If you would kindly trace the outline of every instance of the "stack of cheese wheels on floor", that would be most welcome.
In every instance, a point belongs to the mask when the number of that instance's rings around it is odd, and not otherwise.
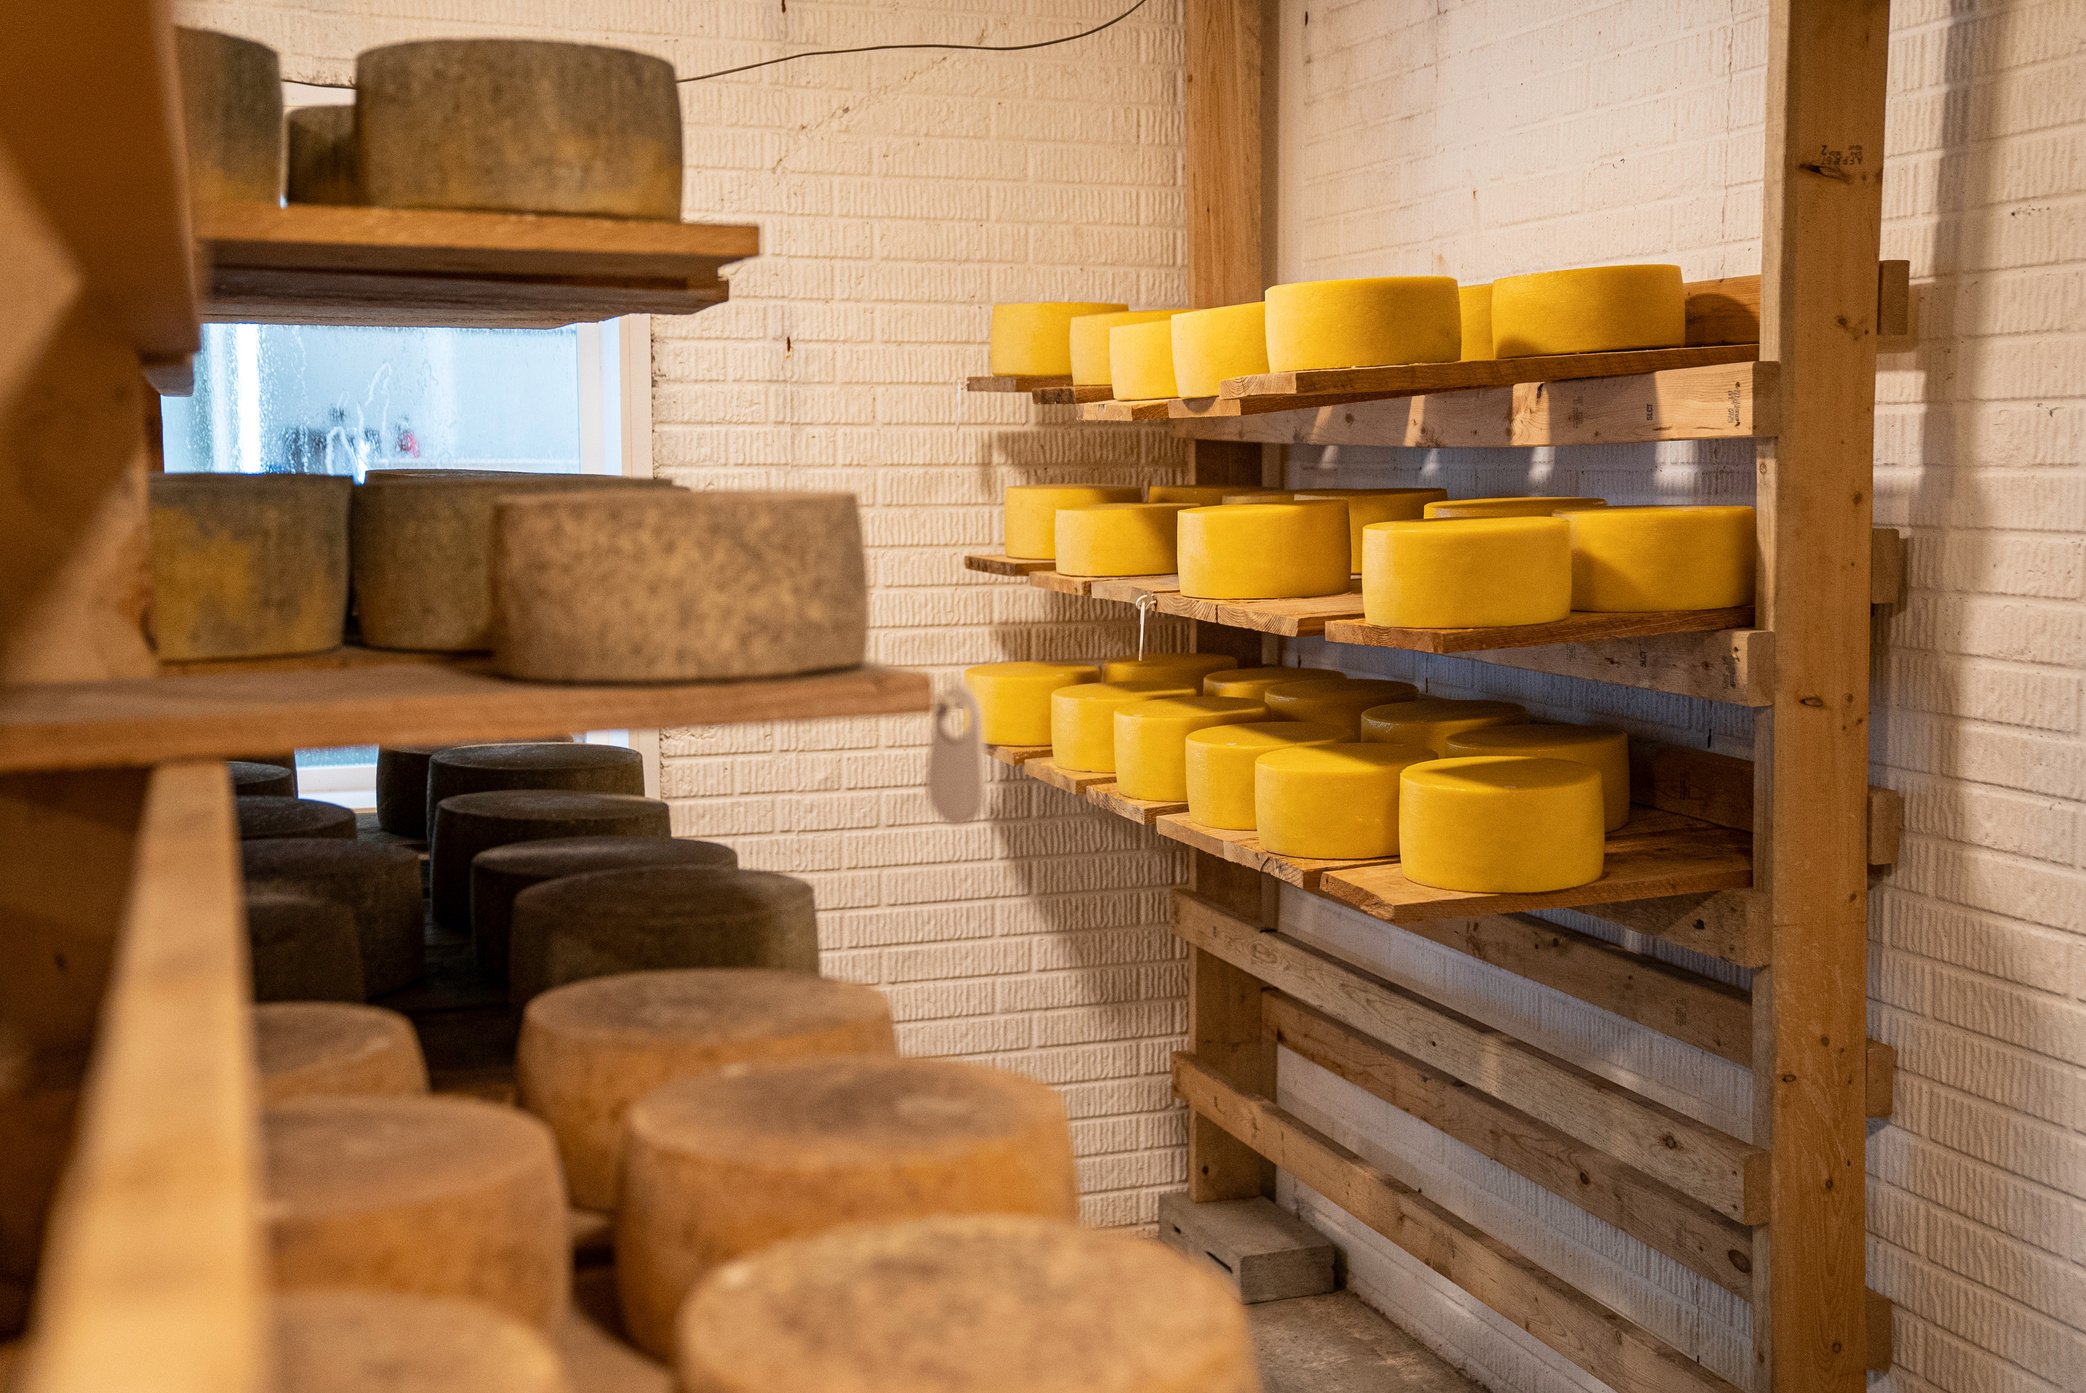
[[[152,583],[151,627],[156,654],[163,660],[227,659],[328,652],[342,643],[348,600],[348,504],[353,485],[349,479],[309,474],[153,474],[148,479],[150,564]]]
[[[523,1019],[516,1063],[519,1103],[549,1124],[556,1135],[574,1205],[613,1210],[617,1200],[625,1113],[631,1105],[664,1084],[754,1062],[855,1054],[896,1056],[890,1006],[877,989],[790,972],[720,969],[631,973],[574,983],[543,993],[530,1002]]]
[[[1571,512],[1606,507],[1605,501],[1597,498],[1561,496],[1510,496],[1442,500],[1428,503],[1422,512],[1426,520],[1456,520],[1509,517],[1552,516]]]
[[[295,798],[297,793],[296,775],[292,767],[248,761],[229,761],[227,767],[234,789],[235,797],[269,796]]]
[[[746,967],[817,973],[818,943],[813,893],[806,883],[788,876],[747,870],[663,866],[600,871],[550,880],[522,891],[513,902],[508,976],[510,1000],[519,1007],[549,988],[593,977],[657,969]]]
[[[1029,302],[992,305],[989,335],[989,372],[996,376],[1023,377],[1067,377],[1073,372],[1070,336],[1071,323],[1079,317],[1119,314],[1129,310],[1126,304],[1107,302]]]
[[[1055,567],[1060,574],[1085,577],[1163,575],[1172,573],[1176,565],[1177,517],[1190,504],[1170,502],[1109,503],[1058,510],[1056,514]]]
[[[1426,747],[1438,756],[1445,753],[1445,741],[1451,736],[1466,730],[1527,721],[1526,709],[1517,703],[1493,700],[1426,697],[1369,708],[1360,715],[1359,731],[1362,742]]]
[[[1332,745],[1343,741],[1343,730],[1333,725],[1302,721],[1275,721],[1212,726],[1191,733],[1184,743],[1185,798],[1190,819],[1205,826],[1226,830],[1252,830],[1256,825],[1255,763],[1266,753],[1291,747]]]
[[[1051,761],[1062,769],[1079,772],[1114,773],[1116,768],[1114,715],[1120,708],[1143,701],[1165,697],[1186,698],[1196,695],[1193,679],[1161,680],[1089,683],[1063,688],[1051,694]]]
[[[1461,347],[1460,358],[1463,362],[1493,359],[1491,299],[1493,286],[1489,283],[1459,285],[1459,307]]]
[[[1215,397],[1225,379],[1269,372],[1264,302],[1256,301],[1232,306],[1183,312],[1170,320],[1173,374],[1178,396],[1192,398]]]
[[[253,993],[256,1002],[297,1001],[364,1001],[368,993],[362,966],[362,952],[355,913],[345,904],[301,890],[263,885],[250,888],[244,898]]]
[[[1115,326],[1108,334],[1110,345],[1111,389],[1114,399],[1123,401],[1168,399],[1178,396],[1173,357],[1173,333],[1170,316],[1167,321]]]
[[[1264,849],[1277,854],[1327,860],[1373,859],[1400,855],[1401,835],[1399,777],[1407,768],[1435,758],[1431,751],[1418,747],[1343,742],[1285,748],[1264,754],[1254,763],[1256,838]]]
[[[1346,741],[1358,741],[1361,712],[1383,704],[1413,700],[1418,689],[1409,683],[1385,679],[1350,679],[1337,674],[1320,674],[1300,670],[1298,680],[1268,687],[1263,698],[1272,715],[1282,719],[1319,723],[1337,727]]]
[[[378,825],[387,832],[409,839],[425,842],[430,836],[433,806],[428,800],[429,769],[433,756],[458,744],[450,744],[378,747],[375,776],[375,800]],[[568,743],[571,737],[547,737],[528,744]]]
[[[1006,488],[1003,501],[1004,550],[1008,558],[1026,560],[1054,560],[1056,556],[1056,514],[1059,509],[1139,501],[1141,491],[1133,486],[1074,485],[1070,486],[1019,485]]]
[[[418,856],[404,848],[325,839],[287,839],[248,843],[242,847],[243,869],[249,889],[287,891],[326,900],[347,909],[353,917],[361,959],[362,986],[371,997],[394,991],[419,978],[424,966],[424,919]]]
[[[626,836],[586,836],[511,843],[478,853],[470,866],[470,921],[474,955],[481,972],[492,982],[506,981],[514,901],[524,890],[551,880],[600,871],[666,866],[700,869],[730,869],[738,867],[737,853],[720,843],[665,837]]]
[[[1114,714],[1114,742],[1118,792],[1131,799],[1179,803],[1187,798],[1186,741],[1191,733],[1210,727],[1265,721],[1269,711],[1261,702],[1239,698],[1190,696],[1154,699],[1119,707]]]
[[[1198,688],[1210,675],[1236,668],[1238,660],[1227,655],[1206,653],[1152,653],[1142,657],[1123,657],[1104,660],[1101,666],[1101,681],[1113,683],[1158,680],[1183,683]]]
[[[249,842],[276,839],[332,839],[353,840],[357,834],[356,816],[351,809],[321,800],[265,795],[237,798],[235,805],[241,839]]]
[[[1179,311],[1168,309],[1161,309],[1082,315],[1070,319],[1068,332],[1070,373],[1074,386],[1113,386],[1113,371],[1111,348],[1111,331],[1122,326],[1161,324]]]
[[[1208,599],[1260,599],[1338,595],[1348,590],[1350,550],[1347,509],[1343,501],[1324,499],[1231,504],[1185,510],[1179,515],[1178,572],[1182,595]]]
[[[1756,566],[1755,510],[1747,506],[1648,506],[1599,509],[1566,517],[1571,530],[1572,608],[1590,612],[1640,612],[1729,608],[1753,603]]]
[[[408,1096],[428,1092],[427,1071],[415,1031],[406,1016],[374,1007],[333,1002],[288,1002],[255,1006],[252,1018],[262,1103],[269,1107],[302,1096]]]
[[[1415,883],[1474,893],[1542,893],[1585,885],[1602,876],[1604,845],[1604,793],[1601,773],[1590,765],[1559,759],[1502,756],[1441,758],[1404,770],[1399,791],[1398,814],[1403,833],[1400,855],[1403,873]]]
[[[1203,695],[1239,698],[1261,701],[1269,687],[1309,679],[1313,674],[1310,669],[1281,667],[1221,668],[1208,673],[1202,681]]]
[[[1685,297],[1678,265],[1641,264],[1566,270],[1500,278],[1492,283],[1491,310],[1493,353],[1499,358],[1679,347],[1685,343]]]
[[[844,1225],[946,1214],[1017,1213],[1070,1221],[1077,1213],[1077,1185],[1065,1109],[1051,1087],[1004,1071],[947,1060],[881,1058],[855,1055],[748,1066],[668,1084],[633,1104],[628,1111],[615,1247],[624,1316],[635,1343],[658,1354],[671,1352],[674,1313],[692,1287],[719,1265],[774,1243]]]
[[[469,927],[471,863],[480,852],[509,843],[581,836],[640,836],[664,838],[671,835],[669,810],[664,802],[635,795],[536,789],[509,789],[456,795],[434,806],[430,860],[430,902],[435,923],[461,931]]]
[[[178,64],[189,193],[197,205],[243,202],[277,203],[283,184],[282,122],[284,96],[276,51],[256,42],[213,31],[175,28],[175,56]]]
[[[1456,361],[1460,348],[1460,309],[1455,279],[1441,276],[1403,276],[1315,281],[1272,286],[1264,294],[1267,371],[1281,372]]]
[[[1613,832],[1628,820],[1630,805],[1630,767],[1627,737],[1622,730],[1610,727],[1534,722],[1473,729],[1450,735],[1442,742],[1444,756],[1526,757],[1567,760],[1594,767],[1602,776],[1605,830]]]
[[[286,147],[285,197],[287,202],[350,205],[362,203],[354,128],[355,111],[352,104],[304,107],[287,112],[285,123]]]
[[[271,1387],[293,1393],[575,1393],[557,1351],[538,1329],[475,1301],[375,1290],[314,1290],[279,1293],[269,1304],[273,1355]]]
[[[1369,624],[1401,628],[1452,628],[1533,625],[1564,620],[1571,611],[1570,531],[1564,519],[1552,517],[1509,517],[1484,519],[1383,523],[1366,529],[1362,592],[1364,616]]]
[[[1061,688],[1099,680],[1096,665],[1065,662],[1014,662],[975,665],[964,671],[964,684],[979,708],[981,742],[992,746],[1042,746],[1050,743],[1050,696]]]
[[[516,1109],[449,1097],[305,1097],[264,1111],[265,1195],[271,1270],[278,1289],[329,1287],[369,1288],[480,1300],[542,1328],[557,1322],[566,1308],[570,1266],[566,1200],[553,1138],[544,1123]]]
[[[1274,491],[1233,485],[1196,485],[1152,484],[1146,490],[1147,502],[1176,502],[1196,506],[1214,506],[1233,498],[1238,498]]]
[[[772,1248],[720,1269],[688,1302],[679,1316],[677,1368],[684,1393],[1204,1393],[1260,1393],[1244,1308],[1220,1282],[1158,1243],[1031,1218],[965,1216],[853,1227]]]
[[[1359,575],[1362,569],[1363,529],[1378,522],[1420,520],[1427,504],[1446,499],[1446,489],[1414,488],[1299,490],[1293,496],[1301,500],[1338,499],[1344,501],[1348,510],[1351,573]]]

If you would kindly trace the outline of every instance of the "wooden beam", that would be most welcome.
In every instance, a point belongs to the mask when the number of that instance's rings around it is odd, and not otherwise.
[[[1257,300],[1263,294],[1262,145],[1262,71],[1264,14],[1262,0],[1186,0],[1183,18],[1185,49],[1185,169],[1188,302],[1192,307],[1212,307]]]
[[[1632,744],[1632,800],[1736,830],[1750,830],[1755,824],[1755,765],[1752,761],[1694,748],[1639,742]],[[1903,831],[1903,798],[1897,791],[1872,786],[1865,793],[1865,864],[1880,867],[1896,864]]]
[[[1742,890],[1649,899],[1585,907],[1582,912],[1629,930],[1662,939],[1675,945],[1745,967],[1757,968],[1769,961],[1770,945],[1764,898],[1754,891]]]
[[[1773,635],[1763,629],[1729,628],[1711,632],[1614,639],[1536,648],[1496,649],[1463,653],[1461,657],[1511,667],[1753,707],[1765,706],[1771,698],[1773,675]]]
[[[1275,1090],[1275,1047],[1263,1031],[1263,985],[1257,978],[1222,956],[1191,947],[1189,956],[1188,1039],[1195,1057],[1255,1090],[1271,1093]],[[1265,1158],[1204,1117],[1190,1116],[1188,1132],[1188,1196],[1196,1202],[1246,1199],[1274,1193],[1274,1167]],[[1272,922],[1274,906],[1259,877],[1198,854],[1191,863],[1191,887],[1237,923]]]

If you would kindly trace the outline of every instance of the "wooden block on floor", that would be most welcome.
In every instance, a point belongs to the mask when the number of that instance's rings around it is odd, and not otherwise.
[[[1183,1191],[1160,1198],[1158,1224],[1160,1240],[1200,1264],[1234,1288],[1244,1304],[1323,1294],[1336,1289],[1335,1254],[1331,1243],[1300,1220],[1264,1198],[1196,1203]]]

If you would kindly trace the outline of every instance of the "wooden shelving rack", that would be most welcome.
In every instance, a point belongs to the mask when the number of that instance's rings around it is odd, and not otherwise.
[[[1359,598],[1219,605],[1180,597],[1176,577],[1084,579],[1002,556],[967,557],[968,568],[1087,598],[1144,604],[1195,620],[1196,647],[1267,663],[1291,635],[1439,653],[1752,707],[1758,763],[1674,750],[1640,750],[1635,815],[1611,840],[1608,872],[1594,887],[1555,896],[1451,896],[1409,882],[1393,861],[1329,864],[1275,856],[1246,835],[1197,827],[1180,806],[1125,798],[1109,778],[1057,769],[1044,749],[998,749],[1000,761],[1193,849],[1190,885],[1176,896],[1175,931],[1189,949],[1189,1048],[1175,1058],[1174,1087],[1190,1108],[1189,1194],[1211,1202],[1271,1193],[1277,1166],[1620,1393],[1737,1393],[1735,1384],[1287,1112],[1276,1100],[1277,1045],[1329,1069],[1752,1303],[1756,1393],[1851,1393],[1890,1361],[1890,1305],[1864,1285],[1865,1124],[1890,1112],[1892,1052],[1865,1037],[1866,894],[1870,871],[1893,863],[1901,811],[1893,794],[1866,787],[1870,606],[1897,598],[1903,538],[1872,530],[1871,445],[1877,341],[1908,333],[1908,266],[1878,260],[1888,0],[1771,0],[1763,275],[1689,286],[1689,348],[1640,354],[1264,376],[1227,381],[1219,398],[1133,403],[1068,397],[1069,385],[995,379],[974,389],[1028,392],[1088,420],[1163,421],[1192,439],[1196,483],[1261,484],[1265,445],[1502,446],[1754,438],[1761,582],[1755,610],[1691,616],[1577,617],[1539,633],[1383,631],[1361,621]],[[1750,1138],[1728,1136],[1282,933],[1273,890],[1292,885],[1752,1068],[1756,1103]],[[1262,294],[1262,0],[1187,0],[1188,298],[1195,306],[1233,304]],[[1743,990],[1526,914],[1564,906],[1753,971]]]

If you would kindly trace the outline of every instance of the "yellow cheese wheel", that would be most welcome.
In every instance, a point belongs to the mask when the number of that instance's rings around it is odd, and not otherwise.
[[[1234,599],[1301,597],[1341,594],[1347,590],[1350,578],[1347,509],[1338,499],[1225,505],[1184,510],[1179,516],[1178,557],[1181,594],[1195,598]]]
[[[1060,508],[1056,515],[1056,568],[1059,573],[1074,576],[1142,576],[1172,574],[1176,563],[1177,515],[1191,504],[1171,502],[1104,503],[1078,508]]]
[[[1255,301],[1244,304],[1184,312],[1171,319],[1174,376],[1180,397],[1214,397],[1223,379],[1269,372],[1263,302]]]
[[[1362,593],[1366,621],[1388,627],[1447,628],[1540,624],[1565,619],[1571,608],[1570,530],[1561,518],[1511,517],[1507,518],[1383,523],[1366,528]]]
[[[1685,300],[1679,266],[1668,264],[1641,264],[1565,270],[1502,278],[1492,284],[1492,334],[1495,357],[1501,358],[1675,347],[1685,343]]]
[[[1466,730],[1526,721],[1526,709],[1517,703],[1493,700],[1421,698],[1370,708],[1360,716],[1360,737],[1365,742],[1422,746],[1438,756],[1445,754],[1445,741],[1451,736]]]
[[[1459,300],[1462,361],[1490,360],[1494,357],[1492,338],[1492,287],[1490,283],[1459,286]]]
[[[963,682],[980,709],[980,739],[985,744],[1038,746],[1050,743],[1050,696],[1061,687],[1097,681],[1098,671],[1094,664],[1016,661],[979,665],[965,669]]]
[[[1197,688],[1210,675],[1235,669],[1238,661],[1229,655],[1209,653],[1152,653],[1142,658],[1126,657],[1107,659],[1101,665],[1101,677],[1104,682],[1161,681]]]
[[[1111,371],[1111,389],[1116,400],[1153,400],[1176,397],[1172,333],[1170,320],[1118,326],[1108,331]]]
[[[1150,502],[1176,502],[1196,506],[1212,506],[1239,498],[1270,491],[1246,488],[1236,485],[1165,485],[1155,484],[1148,487],[1145,498]]]
[[[1209,727],[1265,720],[1267,707],[1251,699],[1201,696],[1151,699],[1117,708],[1114,716],[1117,790],[1125,796],[1142,800],[1178,802],[1186,799],[1185,743],[1190,733]]]
[[[1333,489],[1300,491],[1294,496],[1299,499],[1342,499],[1349,509],[1350,569],[1354,575],[1362,571],[1363,529],[1378,522],[1420,520],[1428,504],[1446,499],[1446,489],[1414,487],[1377,489]]]
[[[1097,302],[1032,302],[993,305],[991,313],[989,359],[989,373],[1002,376],[1068,376],[1072,371],[1069,334],[1070,323],[1075,317],[1126,311],[1125,304]]]
[[[1606,507],[1605,500],[1593,498],[1537,496],[1514,496],[1441,500],[1428,503],[1422,512],[1426,520],[1456,520],[1499,517],[1552,516],[1575,511]]]
[[[1189,817],[1201,825],[1224,830],[1252,830],[1256,824],[1254,765],[1261,756],[1276,750],[1302,746],[1332,745],[1343,741],[1343,732],[1337,726],[1301,721],[1267,721],[1213,726],[1191,733],[1184,743],[1185,780]]]
[[[1317,677],[1339,678],[1341,674],[1320,672],[1312,669],[1289,667],[1254,667],[1223,669],[1209,673],[1202,682],[1203,695],[1245,698],[1260,702],[1268,688],[1276,685],[1307,680]]]
[[[1278,372],[1457,360],[1460,344],[1460,310],[1455,279],[1442,276],[1405,276],[1314,281],[1271,286],[1265,293],[1265,327],[1268,370]]]
[[[1263,754],[1254,764],[1256,836],[1263,848],[1276,854],[1321,859],[1363,859],[1394,856],[1400,853],[1399,779],[1405,768],[1435,758],[1430,751],[1417,747],[1343,742],[1325,745],[1293,747]]]
[[[1447,757],[1478,756],[1515,756],[1567,760],[1589,765],[1603,776],[1604,830],[1613,831],[1623,826],[1630,813],[1630,767],[1627,737],[1623,731],[1610,727],[1535,722],[1484,727],[1455,733],[1444,739],[1442,753]]]
[[[1004,498],[1004,553],[1014,559],[1055,560],[1055,516],[1058,509],[1139,501],[1140,490],[1133,486],[1060,486],[1032,485],[1007,487]]]
[[[1164,322],[1179,311],[1169,309],[1083,315],[1071,319],[1069,327],[1070,369],[1074,385],[1112,385],[1110,330],[1124,326]]]
[[[1360,714],[1365,710],[1382,704],[1411,700],[1417,696],[1417,688],[1408,682],[1376,679],[1348,679],[1340,676],[1312,675],[1303,680],[1268,687],[1263,699],[1273,714],[1281,718],[1329,724],[1343,731],[1343,740],[1358,741]]]
[[[1557,759],[1500,756],[1441,759],[1404,770],[1400,781],[1399,818],[1403,831],[1401,862],[1406,877],[1425,886],[1476,893],[1539,893],[1576,887],[1598,880],[1604,864],[1602,775],[1588,765]]]
[[[1193,683],[1158,681],[1127,681],[1086,684],[1060,689],[1051,696],[1052,761],[1064,769],[1081,772],[1114,773],[1116,766],[1114,742],[1114,714],[1119,707],[1159,697],[1185,697],[1195,695]]]
[[[1750,604],[1754,600],[1756,563],[1755,512],[1748,506],[1649,506],[1603,509],[1570,515],[1573,609],[1595,612],[1636,612],[1725,608]]]

